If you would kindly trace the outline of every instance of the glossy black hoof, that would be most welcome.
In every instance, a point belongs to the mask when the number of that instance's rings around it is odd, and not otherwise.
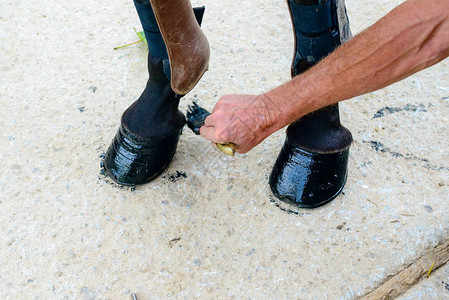
[[[349,147],[344,151],[326,154],[314,153],[304,150],[290,143],[287,138],[274,166],[269,181],[270,186],[274,195],[280,200],[297,206],[303,208],[315,208],[323,205],[331,201],[339,195],[345,184],[347,176],[347,168],[349,152]]]
[[[168,167],[174,156],[182,129],[171,136],[162,138],[144,139],[138,137],[134,135],[121,125],[116,135],[106,153],[103,164],[106,174],[117,183],[121,185],[132,186],[147,183],[158,176]]]

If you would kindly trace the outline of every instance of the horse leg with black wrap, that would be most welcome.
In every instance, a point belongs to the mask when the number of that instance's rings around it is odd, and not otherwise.
[[[191,5],[189,0],[136,0],[134,1],[148,44],[148,66],[149,78],[142,94],[122,115],[120,128],[106,153],[103,164],[107,175],[120,185],[136,185],[148,182],[160,175],[168,166],[172,160],[176,150],[179,138],[186,121],[184,116],[178,109],[179,100],[194,87],[208,68],[209,54],[209,46],[207,40],[200,27],[205,7],[192,9]]]
[[[288,126],[285,142],[271,173],[269,183],[273,194],[280,200],[305,208],[314,208],[326,204],[339,195],[346,181],[349,150],[352,140],[351,132],[340,124],[338,103],[321,109],[305,116]],[[292,66],[292,78],[304,72],[329,54],[337,47],[351,38],[351,34],[345,7],[344,0],[287,0],[294,29],[295,41],[295,51]]]

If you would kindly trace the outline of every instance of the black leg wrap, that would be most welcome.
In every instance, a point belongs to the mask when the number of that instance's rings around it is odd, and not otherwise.
[[[146,87],[139,98],[123,113],[120,127],[106,153],[103,162],[103,166],[107,175],[118,184],[132,186],[146,183],[157,177],[168,167],[174,156],[181,133],[186,121],[184,116],[178,109],[178,105],[182,96],[173,92],[170,85],[170,67],[166,48],[148,0],[134,0],[149,46],[148,63],[149,78]],[[204,7],[194,8],[194,13],[200,26],[204,12]]]
[[[346,181],[349,150],[352,139],[351,133],[340,124],[338,105],[336,104],[319,110],[303,117],[292,124],[288,127],[286,140],[274,166],[269,181],[272,192],[280,200],[305,208],[312,208],[321,206],[331,201],[341,192]],[[292,77],[304,72],[325,57],[343,42],[350,38],[349,24],[345,13],[343,0],[288,0],[295,36],[295,54],[292,65]]]
[[[154,13],[150,4],[148,0],[134,0],[134,2],[147,42],[150,54],[154,57],[168,59],[168,55],[166,47],[162,36],[159,30],[157,22]]]
[[[295,42],[295,55],[292,67],[292,76],[299,74],[331,53],[334,49],[347,40],[351,38],[351,34],[343,0],[287,0],[288,3],[294,28]]]
[[[295,32],[297,49],[296,59],[304,59],[310,63],[314,63],[326,56],[336,48],[340,44],[340,40],[336,19],[333,12],[335,12],[333,1],[327,1],[321,4],[309,5],[300,5],[292,1],[289,1],[290,9]]]

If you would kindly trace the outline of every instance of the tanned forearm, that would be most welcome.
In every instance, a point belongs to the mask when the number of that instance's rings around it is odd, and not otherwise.
[[[277,120],[269,130],[273,132],[293,122],[304,115],[320,108],[360,95],[380,89],[407,77],[412,74],[431,66],[449,56],[449,0],[409,0],[395,9],[375,24],[336,50],[326,58],[308,71],[285,84],[268,92],[264,95],[276,108],[272,110],[282,114],[270,116]]]
[[[408,0],[368,29],[337,49],[326,58],[306,72],[297,76],[289,82],[262,95],[223,95],[217,103],[211,115],[206,118],[205,125],[201,129],[201,135],[212,142],[219,143],[235,143],[237,152],[246,153],[271,134],[307,114],[323,107],[366,93],[380,89],[434,64],[449,56],[449,0]]]

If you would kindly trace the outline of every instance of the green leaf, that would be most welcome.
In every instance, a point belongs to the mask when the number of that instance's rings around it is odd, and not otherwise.
[[[122,48],[138,43],[143,41],[148,47],[144,32],[143,31],[137,32],[138,31],[134,28],[133,28],[135,32],[139,39],[140,40],[129,44],[128,44],[120,46],[114,48],[114,50],[121,48]]]
[[[136,34],[139,38],[141,41],[145,42],[146,46],[147,44],[147,43],[144,32],[142,31],[137,32],[135,28],[134,29],[134,30]]]

